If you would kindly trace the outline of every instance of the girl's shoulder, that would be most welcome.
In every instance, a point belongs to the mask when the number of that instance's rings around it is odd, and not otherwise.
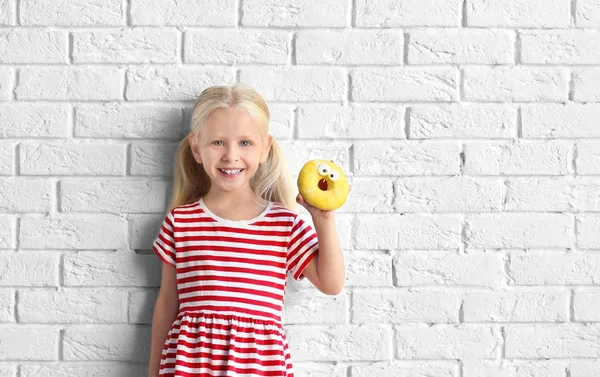
[[[188,214],[191,212],[196,211],[201,208],[200,207],[199,202],[200,201],[197,200],[193,201],[193,202],[176,206],[169,211],[169,214],[174,217],[181,214]]]

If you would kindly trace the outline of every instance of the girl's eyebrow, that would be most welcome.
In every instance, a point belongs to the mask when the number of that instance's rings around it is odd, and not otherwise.
[[[226,135],[211,135],[210,138],[213,139],[220,139],[235,138],[233,137],[229,137]],[[248,135],[243,135],[238,138],[240,139],[254,139],[255,137],[256,136]]]

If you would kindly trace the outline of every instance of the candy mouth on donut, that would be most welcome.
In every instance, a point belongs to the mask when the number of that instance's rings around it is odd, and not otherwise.
[[[320,181],[319,179],[318,185],[319,189],[321,189],[323,191],[327,191],[328,187],[328,184],[326,180],[325,179],[321,179]]]

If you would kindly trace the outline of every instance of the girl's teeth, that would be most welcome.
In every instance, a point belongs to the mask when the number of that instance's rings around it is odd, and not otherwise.
[[[219,169],[223,172],[227,174],[236,174],[240,172],[241,170],[242,169],[233,170],[229,170]]]

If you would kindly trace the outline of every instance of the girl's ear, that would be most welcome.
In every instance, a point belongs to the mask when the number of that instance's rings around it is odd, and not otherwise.
[[[196,161],[200,164],[202,163],[202,162],[198,147],[198,143],[191,132],[188,136],[190,147],[194,157]]]

